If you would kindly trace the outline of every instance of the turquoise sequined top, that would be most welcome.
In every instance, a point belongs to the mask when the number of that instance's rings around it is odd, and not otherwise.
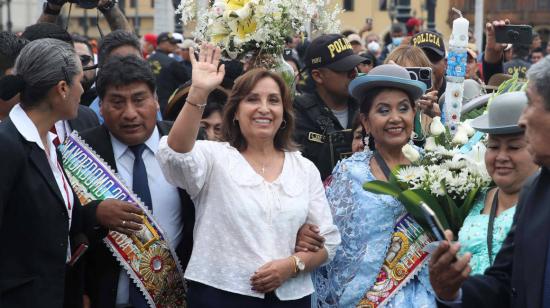
[[[489,259],[487,243],[487,235],[489,218],[489,214],[481,214],[484,208],[488,189],[484,189],[476,201],[459,232],[459,241],[461,245],[461,254],[468,252],[472,254],[470,265],[472,269],[472,274],[482,274],[491,264]],[[502,212],[495,218],[493,230],[493,261],[501,247],[511,227],[516,208],[515,206]]]

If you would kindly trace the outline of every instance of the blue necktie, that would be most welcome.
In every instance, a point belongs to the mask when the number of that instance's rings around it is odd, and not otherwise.
[[[148,184],[148,180],[146,168],[142,156],[143,153],[146,148],[146,144],[138,144],[140,145],[131,146],[129,147],[133,153],[135,157],[133,168],[133,191],[141,200],[152,213],[153,211],[152,200]]]
[[[153,212],[151,195],[148,184],[148,179],[145,165],[142,156],[143,153],[146,148],[146,144],[141,144],[128,147],[133,153],[135,157],[133,167],[133,191],[141,200],[150,211],[151,213]],[[141,293],[136,285],[130,280],[129,293],[130,303],[136,308],[148,308],[149,306],[145,298]]]

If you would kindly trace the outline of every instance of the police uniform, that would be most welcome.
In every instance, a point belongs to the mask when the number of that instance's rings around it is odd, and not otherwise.
[[[526,73],[531,66],[531,63],[524,60],[520,58],[515,58],[503,64],[503,66],[504,74],[513,75],[518,72],[518,78],[525,79],[526,77]]]
[[[297,142],[303,146],[302,155],[314,162],[320,172],[323,179],[331,174],[333,168],[339,159],[344,158],[352,154],[351,149],[353,134],[351,130],[351,126],[358,109],[358,105],[351,97],[348,103],[348,123],[347,127],[342,127],[340,123],[329,108],[325,104],[316,92],[309,94],[304,94],[296,98],[294,102],[294,107],[296,115],[296,123],[295,138]]]
[[[183,85],[186,82],[191,79],[191,76],[183,63],[176,60],[163,51],[161,50],[156,50],[147,60],[151,66],[155,79],[157,87],[157,92],[161,113],[164,113],[169,98],[179,86]],[[174,44],[180,43],[181,40],[174,38],[171,33],[160,33],[157,40],[159,43],[163,41],[169,41]]]
[[[313,162],[319,170],[323,179],[329,176],[337,162],[341,159],[351,155],[351,145],[353,137],[351,126],[359,106],[351,96],[348,101],[348,116],[347,127],[343,127],[330,109],[316,92],[304,94],[295,98],[294,105],[296,120],[295,140],[302,146],[302,155]],[[321,36],[312,41],[306,52],[305,63],[309,70],[321,68],[327,68],[334,71],[344,72],[353,70],[359,64],[367,59],[354,54],[348,41],[340,35],[335,34]]]

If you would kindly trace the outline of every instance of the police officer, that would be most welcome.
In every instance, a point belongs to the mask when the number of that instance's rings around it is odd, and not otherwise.
[[[178,48],[177,44],[182,43],[182,40],[174,36],[174,34],[169,32],[163,32],[157,36],[157,48],[155,51],[147,60],[150,64],[156,80],[158,100],[161,113],[164,113],[169,98],[177,88],[192,78],[183,63],[179,62],[170,55]]]
[[[411,42],[412,45],[420,47],[424,52],[432,64],[434,73],[433,88],[434,90],[438,90],[438,97],[442,96],[446,89],[446,85],[445,76],[447,67],[446,52],[443,38],[441,34],[435,32],[425,31],[417,34],[412,37]]]
[[[348,86],[351,80],[357,76],[357,65],[361,63],[367,59],[354,54],[350,43],[342,36],[338,34],[329,34],[318,37],[312,42],[306,51],[305,64],[315,85],[315,92],[296,97],[294,104],[296,115],[296,141],[303,146],[303,155],[314,163],[320,171],[323,180],[330,175],[337,161],[351,154],[351,145],[353,137],[351,130],[352,121],[358,109],[358,105],[348,93]]]

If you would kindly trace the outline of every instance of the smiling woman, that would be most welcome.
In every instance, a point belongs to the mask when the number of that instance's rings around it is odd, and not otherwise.
[[[528,151],[528,143],[523,130],[518,124],[521,113],[527,105],[527,97],[524,92],[512,92],[499,95],[494,98],[487,113],[473,120],[472,126],[478,130],[489,134],[485,156],[485,164],[488,172],[496,186],[486,190],[481,194],[465,220],[459,234],[459,240],[462,245],[462,251],[472,253],[470,264],[473,274],[482,274],[492,263],[511,227],[520,191],[528,177],[534,174],[538,168]]]
[[[197,211],[192,255],[184,277],[188,279],[188,303],[190,307],[274,307],[309,308],[313,286],[309,272],[333,256],[340,241],[339,233],[333,222],[318,169],[298,152],[291,138],[294,126],[294,119],[289,91],[280,75],[261,69],[251,70],[236,80],[224,110],[222,125],[223,142],[195,141],[207,97],[223,80],[224,66],[219,66],[220,50],[206,43],[201,49],[199,60],[192,59],[192,85],[187,99],[167,139],[162,139],[157,156],[168,181],[186,190],[193,200]],[[317,224],[325,241],[323,247],[317,251],[293,252],[298,229],[306,223]]]
[[[428,255],[421,248],[431,240],[414,219],[407,214],[403,205],[392,197],[379,195],[363,190],[363,183],[375,180],[387,181],[391,169],[397,166],[411,164],[401,150],[408,142],[412,132],[415,113],[415,102],[425,91],[425,84],[411,79],[406,69],[393,63],[374,67],[367,75],[361,76],[352,81],[349,88],[350,93],[361,103],[360,110],[361,125],[371,136],[370,148],[366,148],[341,161],[334,170],[332,181],[327,189],[327,197],[335,217],[335,223],[342,232],[342,245],[331,262],[317,270],[313,276],[316,289],[315,307],[373,307],[385,305],[392,307],[435,307],[435,301],[425,264]]]

